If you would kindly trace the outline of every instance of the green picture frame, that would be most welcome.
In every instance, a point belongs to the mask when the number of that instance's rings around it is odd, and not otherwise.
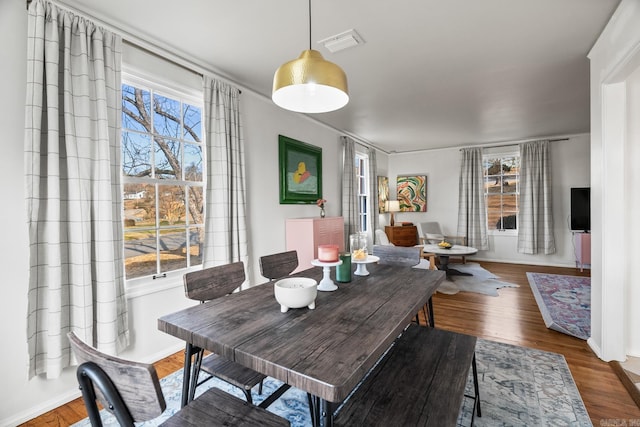
[[[322,198],[322,149],[317,147],[279,134],[279,156],[280,204],[315,204],[317,200]]]

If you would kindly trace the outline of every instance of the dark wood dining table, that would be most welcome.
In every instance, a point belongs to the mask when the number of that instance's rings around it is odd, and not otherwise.
[[[327,427],[333,425],[333,409],[348,396],[421,309],[445,278],[445,272],[388,265],[370,264],[368,276],[353,276],[351,282],[338,284],[338,290],[330,292],[318,292],[315,309],[301,308],[282,313],[274,295],[272,281],[202,304],[160,317],[157,322],[159,330],[183,340],[187,343],[183,390],[183,405],[192,376],[191,357],[201,347],[311,394],[318,403],[320,424]],[[312,268],[297,273],[292,276],[308,277],[321,281],[322,268]]]

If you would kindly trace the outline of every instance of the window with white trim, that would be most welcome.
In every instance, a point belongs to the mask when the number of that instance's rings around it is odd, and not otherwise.
[[[484,182],[484,191],[487,214],[487,226],[489,231],[517,230],[517,218],[519,203],[519,183],[520,155],[518,150],[489,153],[483,156]]]
[[[124,75],[122,87],[122,168],[124,220],[125,274],[127,280],[164,277],[169,273],[202,264],[201,253],[204,219],[204,205],[205,167],[202,128],[202,100],[195,96],[182,93],[132,76]]]
[[[355,159],[355,168],[356,178],[358,185],[358,211],[360,231],[365,232],[369,231],[369,216],[368,193],[369,186],[368,177],[368,156],[356,152]]]

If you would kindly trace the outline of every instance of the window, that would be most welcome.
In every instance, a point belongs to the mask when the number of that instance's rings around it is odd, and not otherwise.
[[[187,268],[201,264],[201,247],[204,219],[204,155],[202,143],[202,114],[201,101],[153,84],[127,76],[122,86],[122,158],[125,257],[125,274],[127,279],[164,277],[168,272]]]
[[[367,232],[369,229],[368,222],[369,224],[368,193],[369,184],[368,181],[368,157],[358,153],[356,153],[355,160],[355,171],[358,184],[358,210],[360,231]]]
[[[509,230],[517,230],[516,220],[518,211],[519,201],[519,179],[520,157],[518,151],[505,154],[487,154],[483,156],[484,166],[484,190],[487,212],[488,230],[496,230],[500,231]]]

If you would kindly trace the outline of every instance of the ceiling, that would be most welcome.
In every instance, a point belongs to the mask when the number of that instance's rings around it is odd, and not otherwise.
[[[612,15],[620,0],[317,0],[312,3],[312,47],[343,68],[349,78],[350,102],[346,107],[334,112],[312,115],[318,120],[389,153],[503,142],[590,132],[590,121],[588,52]],[[63,0],[64,4],[93,16],[136,37],[170,49],[236,83],[241,87],[270,97],[274,71],[283,63],[295,58],[309,46],[308,2],[304,0],[113,0]],[[333,54],[315,42],[353,28],[364,40],[363,44]]]

